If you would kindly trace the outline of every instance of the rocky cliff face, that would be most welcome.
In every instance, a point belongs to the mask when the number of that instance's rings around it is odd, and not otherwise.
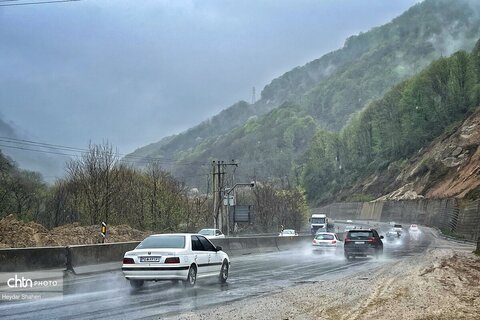
[[[362,183],[354,188],[354,192],[373,195],[380,200],[399,200],[423,198],[452,198],[477,197],[480,189],[480,108],[464,121],[451,129],[432,142],[429,147],[422,149],[410,160],[402,164],[393,164],[384,171],[371,176]]]

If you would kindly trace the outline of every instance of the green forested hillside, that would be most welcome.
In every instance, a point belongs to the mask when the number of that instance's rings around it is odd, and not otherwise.
[[[302,167],[293,163],[300,161],[310,133],[305,134],[301,144],[279,143],[278,134],[273,141],[266,131],[271,130],[277,132],[275,128],[263,128],[281,123],[281,127],[300,132],[303,124],[297,120],[309,118],[308,132],[312,123],[326,130],[339,131],[353,115],[374,100],[379,98],[393,86],[416,74],[434,60],[451,54],[458,50],[471,50],[480,34],[480,1],[462,0],[455,1],[439,0],[427,0],[414,6],[390,23],[348,39],[343,47],[303,66],[294,69],[274,80],[262,90],[261,100],[253,105],[242,102],[236,104],[211,119],[178,135],[165,138],[159,142],[139,149],[132,154],[133,156],[175,159],[178,163],[170,168],[176,176],[187,177],[187,182],[196,186],[206,185],[195,177],[200,168],[182,166],[178,162],[189,163],[193,160],[206,163],[211,159],[238,160],[242,168],[239,177],[253,176],[253,167],[257,177],[279,178],[296,176]],[[285,108],[289,108],[287,113],[277,112],[276,108]]]
[[[178,159],[183,162],[187,160],[192,161],[223,159],[227,160],[240,159],[239,177],[246,179],[256,178],[265,181],[272,177],[293,179],[294,163],[298,154],[303,154],[316,131],[317,125],[314,119],[306,112],[295,106],[286,104],[273,110],[262,117],[249,119],[243,126],[239,127],[220,137],[207,140],[200,144],[192,151],[188,151],[180,154]],[[195,177],[199,167],[191,166],[187,168],[183,167],[176,174]],[[205,179],[198,181],[201,187],[205,185]]]
[[[319,131],[312,141],[304,159],[303,184],[311,203],[319,203],[335,199],[341,190],[350,188],[357,180],[375,171],[381,170],[393,164],[402,168],[406,160],[459,120],[463,120],[468,113],[480,104],[480,42],[470,54],[460,51],[448,58],[438,59],[418,75],[396,86],[386,93],[384,97],[369,104],[367,108],[355,116],[340,133]]]
[[[470,51],[480,35],[480,14],[472,8],[480,9],[480,2],[466,1],[441,1],[426,1],[413,7],[405,13],[388,24],[374,29],[366,33],[346,39],[345,48],[354,48],[359,53],[354,61],[336,72],[316,85],[299,99],[299,103],[315,117],[323,127],[337,131],[344,126],[352,114],[374,99],[379,98],[394,85],[407,78],[419,72],[432,61],[443,56],[448,56],[459,50],[465,50]]]
[[[248,118],[257,114],[255,108],[251,105],[243,101],[240,101],[212,118],[180,134],[167,137],[157,142],[138,149],[130,155],[137,157],[164,157],[171,158],[177,155],[177,152],[182,152],[190,150],[203,142],[209,138],[218,136],[228,132],[238,126],[243,124]]]

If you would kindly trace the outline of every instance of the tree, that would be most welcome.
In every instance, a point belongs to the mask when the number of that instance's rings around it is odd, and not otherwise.
[[[91,224],[98,224],[103,221],[108,223],[112,204],[115,193],[118,189],[118,179],[119,171],[115,169],[118,162],[118,156],[113,150],[112,146],[107,143],[100,145],[90,145],[89,150],[78,159],[67,162],[67,172],[70,180],[74,181],[80,188],[85,197],[83,200],[88,212],[88,219]]]

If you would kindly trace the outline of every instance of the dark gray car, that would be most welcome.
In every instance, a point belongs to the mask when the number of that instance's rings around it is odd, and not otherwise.
[[[358,256],[374,256],[378,258],[383,252],[383,241],[382,243],[383,236],[380,236],[375,229],[353,229],[355,230],[350,230],[346,233],[344,241],[344,253],[345,257],[349,260]]]

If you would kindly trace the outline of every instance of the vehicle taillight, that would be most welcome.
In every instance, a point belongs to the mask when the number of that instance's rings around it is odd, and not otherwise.
[[[353,241],[349,238],[345,238],[344,241],[345,244],[348,244],[352,242]]]
[[[368,240],[368,242],[376,242],[376,239],[373,237],[369,237]]]
[[[332,244],[336,244],[336,240],[332,240],[331,243]]]
[[[180,261],[179,257],[168,257],[170,258],[166,258],[164,262],[165,263],[180,263]]]
[[[123,258],[123,264],[133,264],[135,263],[133,258]]]
[[[315,239],[311,242],[314,244],[318,243],[317,242]]]

